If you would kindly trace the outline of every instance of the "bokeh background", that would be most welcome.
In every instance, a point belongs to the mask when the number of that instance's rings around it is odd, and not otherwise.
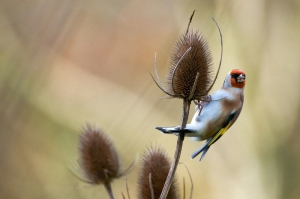
[[[153,73],[154,52],[157,52],[157,64],[161,79],[165,77],[169,62],[169,56],[178,37],[185,31],[192,11],[197,10],[190,29],[199,29],[207,39],[210,46],[216,69],[220,58],[220,40],[218,31],[211,17],[215,18],[222,30],[224,43],[224,53],[222,66],[219,77],[212,91],[216,91],[221,85],[226,74],[233,68],[243,69],[247,74],[244,108],[236,124],[209,151],[203,162],[189,159],[190,154],[202,144],[185,139],[181,160],[187,165],[193,177],[194,185],[194,198],[215,199],[253,199],[295,199],[300,197],[300,108],[299,104],[300,92],[300,0],[280,0],[226,1],[218,0],[180,1],[162,0],[158,1],[118,0],[107,1],[99,0],[82,1],[78,0],[53,1],[33,0],[0,0],[0,198],[21,198],[25,199],[54,198],[108,198],[103,186],[89,186],[77,180],[68,170],[75,171],[70,162],[76,162],[78,133],[87,122],[100,127],[107,132],[118,150],[125,169],[135,158],[136,154],[142,154],[145,148],[151,144],[156,144],[164,148],[172,158],[177,140],[175,136],[161,134],[154,129],[155,126],[178,125],[181,120],[181,100],[167,99],[152,81],[149,72]],[[121,192],[126,192],[125,178],[127,178],[132,199],[136,197],[138,164],[130,174],[114,182],[113,187],[116,198],[121,198]],[[177,176],[181,188],[184,176],[185,180],[188,193],[190,184],[187,172],[183,166],[179,164]],[[192,107],[190,119],[194,111]]]

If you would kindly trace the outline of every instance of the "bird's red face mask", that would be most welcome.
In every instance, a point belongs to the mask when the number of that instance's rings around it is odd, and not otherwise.
[[[241,70],[235,69],[237,70],[232,70],[230,74],[231,77],[230,80],[232,87],[239,88],[243,88],[245,85],[246,81],[246,77],[245,73]]]

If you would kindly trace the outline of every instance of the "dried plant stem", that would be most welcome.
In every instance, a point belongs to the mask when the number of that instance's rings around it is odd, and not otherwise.
[[[190,107],[191,101],[189,100],[183,100],[183,112],[181,125],[181,129],[187,128],[186,127],[186,126],[188,119]],[[182,137],[182,141],[184,138],[184,133],[180,133],[180,136],[178,137]]]
[[[111,185],[108,181],[108,183],[105,183],[104,185],[107,192],[110,198],[110,199],[114,199],[114,196],[112,190]]]
[[[184,139],[184,135],[185,136],[183,132],[180,132],[178,136],[176,149],[175,151],[174,158],[171,165],[166,181],[161,194],[160,197],[160,199],[166,199],[168,193],[170,188],[177,168],[181,153]],[[183,112],[181,125],[181,129],[184,129],[186,126],[188,120],[189,112],[191,101],[187,100],[183,100]]]

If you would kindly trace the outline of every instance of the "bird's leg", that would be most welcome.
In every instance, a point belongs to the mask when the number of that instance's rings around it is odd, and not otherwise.
[[[210,102],[212,100],[211,95],[207,95],[209,96],[205,96],[201,98],[201,101],[206,102]]]
[[[203,104],[201,102],[198,115],[199,117],[202,111],[203,105]]]
[[[203,102],[199,100],[196,101],[198,102],[194,101],[195,105],[197,105],[199,110],[198,116],[199,115],[200,115],[201,112],[203,107]]]
[[[198,101],[194,100],[195,105],[199,106],[198,107],[199,110],[200,108],[200,100],[196,100]]]
[[[201,100],[197,100],[197,103],[195,100],[194,102],[198,107],[199,111],[198,116],[200,115],[204,105],[206,104],[204,103],[209,103],[211,101],[211,97],[209,94],[208,96],[202,97]]]

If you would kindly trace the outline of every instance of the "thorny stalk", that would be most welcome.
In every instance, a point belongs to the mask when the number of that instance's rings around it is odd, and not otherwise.
[[[176,149],[175,152],[173,161],[170,168],[168,176],[165,183],[164,187],[160,196],[160,199],[166,199],[173,179],[175,174],[180,157],[182,149],[184,138],[184,132],[179,132]],[[180,127],[181,131],[182,130],[186,127],[188,119],[189,112],[190,106],[192,100],[192,96],[194,95],[195,90],[195,86],[197,83],[199,74],[197,74],[194,83],[193,87],[189,96],[188,97],[183,99],[183,106],[182,121]],[[222,60],[223,48],[222,35],[219,27],[215,20],[213,19],[217,26],[220,34],[221,42],[221,57],[218,69],[215,78],[210,86],[204,96],[206,96],[211,89],[215,82],[219,73],[220,68]],[[193,11],[192,17],[191,15],[190,21],[190,23],[194,14],[194,12]],[[168,94],[164,89],[162,89],[164,92]],[[188,28],[186,33],[187,34],[188,32]],[[173,87],[173,83],[172,81],[172,85]],[[187,52],[183,55],[184,56]],[[176,66],[175,69],[176,71]],[[174,79],[174,74],[173,77]],[[174,86],[173,89],[174,91]]]
[[[170,188],[179,162],[183,144],[184,139],[185,135],[184,132],[179,132],[176,149],[175,151],[174,158],[171,165],[166,181],[159,199],[166,199],[167,196]],[[183,104],[182,121],[180,127],[181,131],[182,130],[186,127],[188,119],[191,101],[190,96],[193,96],[195,89],[193,88],[188,99],[183,99]],[[190,18],[186,34],[188,33],[189,27],[190,24],[194,15],[195,10]],[[189,48],[184,54],[182,57],[183,58],[188,51],[192,48]],[[194,86],[198,80],[198,77],[195,79]],[[198,72],[197,75],[198,76]]]
[[[164,187],[160,196],[160,199],[164,199],[166,198],[168,193],[173,179],[177,168],[181,153],[184,139],[184,135],[185,136],[183,132],[180,132],[178,136],[176,149],[175,151],[174,158],[171,165],[168,176],[165,183]],[[181,124],[180,129],[184,129],[186,126],[188,119],[189,112],[191,101],[187,100],[183,100],[183,111],[182,120]]]

